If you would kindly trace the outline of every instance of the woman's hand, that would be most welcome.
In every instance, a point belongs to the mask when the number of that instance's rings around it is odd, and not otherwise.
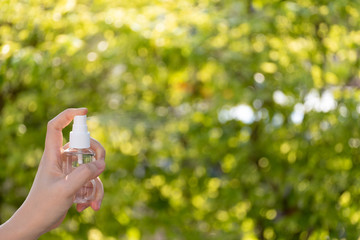
[[[60,225],[66,215],[68,210],[73,203],[73,196],[83,185],[92,179],[96,180],[97,186],[94,200],[90,202],[76,205],[79,212],[90,206],[95,210],[99,210],[104,194],[103,186],[98,176],[105,170],[105,150],[97,140],[91,139],[91,147],[95,153],[96,161],[82,165],[78,167],[68,175],[63,174],[61,167],[61,155],[68,145],[62,146],[63,138],[62,129],[68,125],[76,115],[84,115],[88,112],[86,108],[68,109],[62,112],[48,123],[44,152],[33,184],[29,194],[23,204],[13,216],[4,224],[0,226],[0,239],[25,239],[37,239],[39,236]]]

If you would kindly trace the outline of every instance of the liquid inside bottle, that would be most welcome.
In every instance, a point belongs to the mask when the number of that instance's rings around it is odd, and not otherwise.
[[[85,149],[67,148],[62,155],[62,167],[63,173],[67,175],[71,173],[74,169],[82,164],[90,163],[95,160],[95,153],[90,149]],[[94,199],[95,193],[95,186],[96,188],[95,180],[91,180],[84,185],[74,196],[74,203],[85,203]]]

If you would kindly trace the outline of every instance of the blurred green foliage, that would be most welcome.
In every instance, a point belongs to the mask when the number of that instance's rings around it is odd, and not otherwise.
[[[100,212],[87,211],[79,214],[72,208],[61,227],[45,235],[39,239],[88,239],[93,240],[132,239],[327,239],[357,239],[360,229],[360,201],[359,163],[360,132],[358,127],[360,107],[360,49],[360,3],[356,1],[274,0],[152,1],[68,0],[50,1],[2,0],[0,4],[0,172],[0,222],[6,221],[21,204],[28,193],[42,154],[47,121],[68,107],[88,107],[90,116],[89,125],[92,136],[102,142],[107,151],[107,169],[102,175],[106,194]],[[67,139],[70,126],[63,131]]]

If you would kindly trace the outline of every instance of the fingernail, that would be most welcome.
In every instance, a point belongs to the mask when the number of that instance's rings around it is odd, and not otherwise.
[[[79,212],[81,212],[87,208],[87,206],[82,206],[81,208],[80,206]]]
[[[100,209],[101,205],[101,203],[103,202],[99,201],[97,203],[97,209]]]

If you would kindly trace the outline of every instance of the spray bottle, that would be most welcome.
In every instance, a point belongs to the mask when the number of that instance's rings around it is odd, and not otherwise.
[[[63,151],[65,152],[62,155],[62,165],[63,173],[67,175],[80,165],[95,161],[95,153],[90,148],[90,134],[87,127],[86,120],[86,115],[82,115],[80,116],[75,116],[74,118],[72,131],[70,133],[70,139],[69,148]],[[96,184],[94,179],[85,184],[74,196],[74,203],[85,203],[94,199],[95,194]]]

